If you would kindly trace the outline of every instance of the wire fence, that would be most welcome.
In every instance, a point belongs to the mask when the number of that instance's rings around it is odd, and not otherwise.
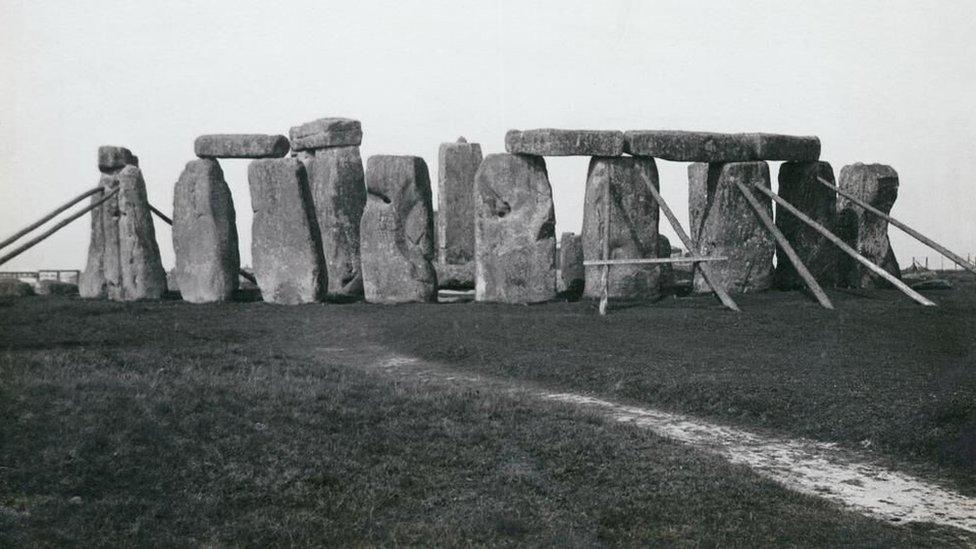
[[[911,266],[917,268],[930,270],[949,271],[965,270],[961,266],[946,258],[941,256],[912,256],[911,261]],[[965,256],[967,262],[972,265],[976,257],[976,253],[970,253]]]

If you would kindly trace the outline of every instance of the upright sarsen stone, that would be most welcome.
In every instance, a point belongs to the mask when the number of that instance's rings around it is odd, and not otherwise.
[[[725,256],[725,261],[711,262],[709,266],[716,283],[731,293],[745,293],[769,289],[772,285],[775,242],[734,183],[741,182],[750,187],[757,182],[769,188],[770,183],[768,165],[763,161],[706,164],[698,163],[689,166],[689,202],[691,233],[700,253],[705,256]],[[706,293],[712,291],[697,266],[694,271],[693,292]],[[771,200],[758,193],[753,193],[772,216]]]
[[[230,300],[238,286],[240,262],[236,224],[236,215],[231,194],[218,161],[213,159],[201,159],[188,162],[174,189],[174,201],[172,234],[176,263],[175,273],[176,283],[184,300],[195,303],[217,302]]]
[[[477,301],[512,303],[531,303],[552,300],[555,296],[555,220],[551,188],[543,158],[536,156],[505,154],[491,154],[484,159],[475,177],[476,206],[475,245],[475,284]]]
[[[281,304],[295,304],[315,302],[323,298],[327,284],[327,276],[321,249],[321,242],[305,168],[299,160],[293,158],[255,160],[248,165],[248,179],[254,215],[252,225],[252,257],[254,273],[265,302]]]
[[[468,143],[462,136],[456,143],[441,143],[439,150],[438,190],[438,216],[437,223],[439,262],[447,264],[461,264],[474,261],[474,231],[475,217],[474,178],[482,159],[482,153],[480,145],[476,143]]]
[[[888,235],[888,221],[868,212],[842,196],[837,196],[838,236],[862,255],[900,279],[900,269],[891,247]],[[885,213],[889,214],[897,197],[899,184],[898,173],[888,165],[855,163],[841,168],[839,188]],[[884,286],[886,282],[856,261],[846,255],[840,258],[839,267],[840,284],[848,287],[865,288]]]
[[[144,180],[140,168],[129,164],[116,175],[119,191],[117,197],[117,210],[110,212],[117,223],[117,241],[106,247],[106,266],[107,292],[109,299],[124,301],[159,299],[166,293],[166,274],[162,265]],[[111,230],[106,230],[106,240],[116,240],[109,236]]]
[[[567,292],[570,296],[577,298],[583,294],[585,281],[584,258],[582,236],[571,232],[563,232],[560,238],[559,255],[559,266],[561,286],[559,290]]]
[[[363,166],[358,145],[316,149],[314,155],[305,159],[316,217],[322,241],[322,249],[328,277],[328,295],[335,297],[347,297],[362,296],[363,290],[360,249],[360,225],[366,201],[366,191]]]
[[[787,162],[781,165],[778,176],[780,196],[815,221],[834,233],[836,226],[836,193],[818,181],[818,176],[834,184],[834,173],[828,162]],[[824,286],[836,286],[839,251],[828,239],[777,205],[776,212],[776,225],[787,239],[803,263],[818,282]],[[798,289],[806,286],[781,248],[777,248],[777,263],[775,277],[776,286],[783,289]]]
[[[105,204],[90,211],[90,237],[85,270],[79,275],[79,294],[81,298],[100,299],[107,297],[107,288],[104,259],[106,243],[105,232],[105,217],[109,207]],[[99,185],[106,193],[115,187],[115,175],[104,174],[100,176]],[[104,194],[100,193],[92,196],[91,203],[97,202],[103,198]],[[117,226],[113,228],[112,233],[117,240]]]
[[[427,165],[422,158],[413,156],[376,155],[368,159],[366,173],[367,199],[360,230],[363,282],[366,301],[373,303],[433,302],[437,300],[437,278],[433,263],[435,256],[433,241],[432,197]]]
[[[605,158],[595,157],[590,163],[586,187],[582,236],[584,260],[603,260],[603,241],[606,228],[605,209],[605,197],[609,185],[610,201],[609,259],[637,259],[657,257],[659,208],[647,186],[659,187],[658,174],[654,159],[629,157]],[[653,298],[659,295],[660,266],[632,264],[634,265],[612,265],[609,270],[609,296],[613,298]],[[586,267],[585,296],[593,298],[602,297],[602,266]]]

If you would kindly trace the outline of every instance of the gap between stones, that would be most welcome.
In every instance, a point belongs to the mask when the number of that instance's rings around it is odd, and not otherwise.
[[[525,395],[544,401],[558,402],[601,414],[607,419],[650,430],[658,435],[722,457],[732,463],[745,465],[758,474],[794,491],[822,498],[861,514],[895,523],[922,522],[953,527],[976,534],[976,498],[972,498],[905,473],[875,464],[868,458],[834,444],[809,440],[770,437],[684,415],[648,408],[631,406],[579,394],[549,391],[526,384],[518,386],[513,383],[478,375],[458,373],[436,363],[390,353],[382,348],[373,348],[377,352],[353,355],[347,349],[319,348],[322,354],[340,353],[345,362],[414,380]],[[372,355],[372,360],[363,360],[365,354]]]

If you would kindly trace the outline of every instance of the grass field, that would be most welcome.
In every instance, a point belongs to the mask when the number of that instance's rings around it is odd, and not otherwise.
[[[976,287],[961,277],[952,291],[928,293],[941,307],[922,309],[893,291],[831,293],[839,310],[826,312],[796,293],[770,293],[742,298],[743,314],[726,313],[710,298],[667,299],[655,304],[617,305],[606,318],[597,317],[591,303],[561,303],[524,307],[472,304],[381,307],[358,304],[284,307],[253,303],[195,306],[176,301],[126,304],[37,297],[0,301],[0,545],[120,545],[553,544],[581,546],[646,544],[759,545],[952,546],[974,541],[946,528],[881,523],[782,488],[750,471],[626,425],[616,425],[564,404],[542,403],[516,394],[434,384],[369,368],[372,358],[391,353],[428,359],[458,370],[559,390],[569,390],[681,412],[785,436],[803,436],[844,445],[970,494],[976,493]]]

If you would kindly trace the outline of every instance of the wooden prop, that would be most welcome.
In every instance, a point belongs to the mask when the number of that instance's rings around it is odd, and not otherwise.
[[[21,237],[42,225],[60,213],[64,211],[85,198],[101,191],[102,187],[98,186],[88,190],[77,196],[44,216],[36,222],[26,227],[0,243],[0,249],[9,245]]]
[[[925,236],[910,227],[906,224],[888,215],[849,193],[842,190],[837,186],[822,178],[818,177],[819,182],[871,213],[883,218],[893,225],[897,227],[924,244],[935,250],[965,269],[976,274],[976,267],[965,259]]]
[[[735,181],[736,185],[747,201],[756,213],[767,230],[774,238],[783,250],[794,267],[816,298],[820,305],[827,309],[834,309],[833,305],[819,284],[805,266],[785,236],[776,226],[769,214],[743,182]]]
[[[598,260],[583,261],[583,266],[619,265],[636,264],[662,264],[712,262],[728,260],[724,257],[699,257],[658,258],[626,259]]]
[[[149,207],[150,211],[158,217],[172,227],[174,221],[170,218],[150,204]],[[252,283],[256,285],[257,283],[256,278],[242,269],[239,269],[239,275]]]
[[[664,200],[659,191],[655,188],[653,184],[648,185],[649,190],[687,250],[692,251],[697,248],[683,229],[674,214]],[[740,312],[739,308],[724,289],[714,282],[714,278],[706,263],[700,263],[698,267],[706,281],[723,304],[732,311]]]
[[[827,229],[804,214],[787,201],[779,196],[771,190],[756,183],[755,187],[800,220],[816,230],[850,256],[889,282],[917,302],[926,306],[935,306],[936,304],[909,287],[903,282],[860,254]]]
[[[45,232],[0,258],[0,266],[29,249],[47,238],[68,224],[99,206],[117,193],[119,189],[113,189],[102,198],[96,202],[63,220]]]

